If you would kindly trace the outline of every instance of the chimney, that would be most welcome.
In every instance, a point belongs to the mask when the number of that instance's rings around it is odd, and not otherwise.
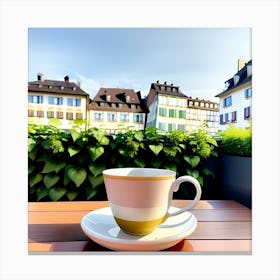
[[[69,82],[69,76],[67,74],[64,78],[65,82]]]
[[[38,73],[37,76],[37,80],[40,81],[44,81],[44,75],[42,73]]]
[[[238,59],[238,67],[237,71],[241,70],[246,64],[246,61],[244,60]]]
[[[81,80],[78,80],[77,84],[80,89],[81,87]]]
[[[126,103],[129,103],[131,98],[131,96],[130,95],[126,95],[125,97],[126,99]]]
[[[158,79],[156,83],[159,84],[159,80]]]

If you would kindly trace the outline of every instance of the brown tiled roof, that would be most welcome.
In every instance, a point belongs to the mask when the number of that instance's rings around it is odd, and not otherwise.
[[[67,81],[47,80],[38,80],[36,81],[28,82],[28,92],[44,92],[52,94],[52,93],[56,94],[58,93],[63,94],[80,95],[85,96],[89,96],[89,94],[84,91],[76,84],[72,82]]]
[[[184,98],[188,98],[187,96],[180,91],[179,86],[175,86],[172,84],[167,84],[166,82],[162,84],[157,81],[156,83],[152,83],[151,86],[150,91],[146,99],[147,101],[147,106],[150,106],[156,96],[157,95],[159,94],[173,96]]]
[[[96,95],[92,101],[88,106],[88,109],[94,110],[107,111],[113,111],[134,112],[147,112],[147,108],[145,102],[141,97],[140,92],[136,92],[132,89],[114,88],[100,88]]]

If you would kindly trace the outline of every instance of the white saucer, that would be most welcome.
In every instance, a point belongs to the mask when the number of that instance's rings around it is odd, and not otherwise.
[[[154,231],[147,235],[142,236],[130,235],[122,231],[116,223],[113,216],[110,208],[106,207],[90,212],[83,217],[81,221],[81,226],[84,233],[91,239],[104,247],[118,251],[157,251],[166,249],[173,246],[178,243],[193,232],[197,225],[197,221],[194,215],[188,211],[173,217],[170,217]],[[169,213],[179,210],[178,208],[170,207]]]

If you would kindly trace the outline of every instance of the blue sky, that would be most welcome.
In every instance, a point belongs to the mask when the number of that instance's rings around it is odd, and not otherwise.
[[[189,96],[217,101],[215,95],[223,90],[225,81],[237,71],[237,63],[238,59],[250,60],[252,47],[251,42],[251,29],[247,28],[28,28],[28,80],[33,81],[37,79],[37,73],[44,73],[45,79],[62,80],[66,74],[70,77],[70,81],[75,82],[81,79],[81,87],[93,97],[100,87],[132,88],[136,91],[140,91],[143,97],[148,93],[151,83],[158,80],[179,86],[182,92]]]

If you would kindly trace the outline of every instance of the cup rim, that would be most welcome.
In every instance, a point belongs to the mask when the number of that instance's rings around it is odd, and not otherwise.
[[[107,178],[115,178],[131,180],[131,179],[138,180],[148,180],[146,179],[153,180],[174,179],[176,176],[176,172],[171,170],[165,169],[152,168],[130,167],[126,167],[122,168],[117,168],[105,169],[103,172],[103,176]]]

